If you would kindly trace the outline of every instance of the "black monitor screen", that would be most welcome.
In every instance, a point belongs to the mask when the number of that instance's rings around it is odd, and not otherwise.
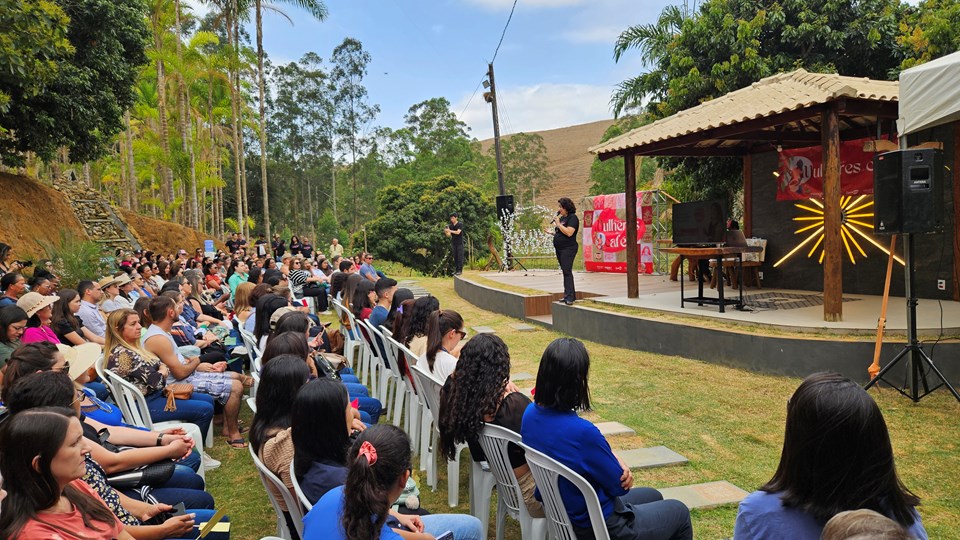
[[[673,204],[672,210],[673,240],[675,245],[682,246],[713,245],[725,243],[727,213],[725,203],[719,200],[712,200]]]

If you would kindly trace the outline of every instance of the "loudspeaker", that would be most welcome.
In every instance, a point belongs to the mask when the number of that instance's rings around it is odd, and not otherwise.
[[[503,217],[506,214],[513,214],[515,210],[514,203],[514,195],[498,195],[496,198],[497,215],[498,219]]]
[[[919,233],[942,232],[944,225],[943,177],[943,152],[936,149],[909,149],[883,153],[874,157],[874,232],[880,234]]]

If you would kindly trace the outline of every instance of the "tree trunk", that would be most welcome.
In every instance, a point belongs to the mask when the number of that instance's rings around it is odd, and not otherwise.
[[[235,22],[239,15],[237,5],[237,0],[233,0],[230,15],[232,19],[227,22],[228,39],[233,45],[234,61],[230,72],[232,97],[231,103],[233,139],[234,171],[236,190],[237,222],[241,229],[244,222],[243,179],[241,172],[241,156],[240,129],[238,120],[239,114],[239,102],[240,96],[237,90],[238,86],[234,81],[238,79],[239,49],[239,39],[234,30],[239,26]]]
[[[263,226],[267,240],[271,238],[271,227],[269,211],[269,199],[267,177],[267,142],[266,135],[264,73],[263,57],[264,55],[262,39],[262,17],[261,0],[255,0],[258,61],[259,112],[259,132],[262,192],[263,202]]]
[[[165,85],[164,62],[159,58],[156,62],[158,95],[158,112],[160,131],[159,137],[163,156],[163,161],[161,164],[161,199],[165,206],[164,213],[170,212],[170,206],[174,200],[173,181],[172,170],[169,166],[170,158],[170,153],[168,143],[168,126],[166,114],[166,92]]]
[[[122,157],[121,161],[127,169],[127,175],[129,192],[130,196],[129,201],[129,210],[136,212],[139,210],[138,184],[136,175],[134,154],[133,147],[133,136],[130,116],[130,112],[128,109],[124,114],[126,146],[126,155]]]

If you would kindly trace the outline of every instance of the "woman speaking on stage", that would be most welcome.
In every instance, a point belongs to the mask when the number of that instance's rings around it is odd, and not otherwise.
[[[553,243],[560,268],[563,274],[564,294],[563,302],[567,305],[571,305],[576,299],[572,269],[574,260],[579,248],[576,235],[579,229],[579,220],[576,214],[576,208],[571,199],[565,197],[558,200],[559,209],[552,223],[555,229]]]

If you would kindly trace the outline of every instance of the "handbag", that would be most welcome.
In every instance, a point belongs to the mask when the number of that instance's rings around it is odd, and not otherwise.
[[[107,476],[107,481],[110,486],[120,489],[129,488],[139,488],[145,486],[154,486],[161,485],[169,481],[174,472],[176,465],[172,460],[166,459],[139,467],[135,469],[114,474]]]
[[[194,388],[191,383],[174,383],[166,386],[163,391],[167,399],[164,411],[167,412],[176,411],[176,399],[186,400],[191,398]]]

